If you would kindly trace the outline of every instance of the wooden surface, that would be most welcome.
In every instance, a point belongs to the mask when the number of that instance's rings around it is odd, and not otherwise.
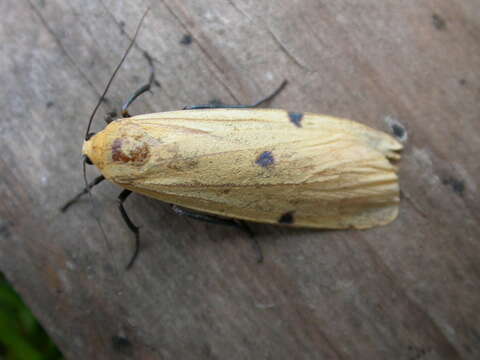
[[[103,114],[119,107],[122,101],[149,76],[142,49],[154,57],[159,87],[133,105],[131,113],[163,111],[217,99],[229,103],[249,103],[268,93],[286,77],[291,84],[270,106],[347,117],[385,131],[393,131],[406,140],[400,173],[403,196],[398,220],[386,227],[365,231],[320,231],[294,230],[265,225],[253,225],[266,257],[265,264],[257,266],[251,244],[241,232],[175,216],[168,205],[136,195],[125,204],[134,221],[141,225],[143,244],[139,260],[128,273],[124,268],[132,250],[132,237],[117,212],[118,187],[104,183],[94,191],[96,210],[84,201],[62,216],[57,208],[82,186],[80,150],[88,116],[148,3],[105,0],[21,0],[1,2],[0,141],[0,266],[69,359],[478,359],[480,355],[480,294],[479,167],[480,133],[480,3],[476,0],[379,1],[317,0],[251,1],[184,0],[154,1],[134,50],[119,75],[97,119],[96,128],[103,126]],[[94,218],[99,218],[109,237],[106,244]],[[188,45],[180,43],[186,33],[194,40]]]

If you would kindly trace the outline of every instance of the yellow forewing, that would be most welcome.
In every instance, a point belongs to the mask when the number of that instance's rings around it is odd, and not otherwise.
[[[388,223],[398,214],[399,189],[395,166],[388,159],[398,159],[402,145],[387,134],[352,121],[308,113],[301,114],[269,109],[213,109],[208,110],[190,110],[147,114],[114,121],[84,144],[84,152],[100,170],[106,178],[123,187],[148,196],[189,208],[223,216],[268,223],[286,223],[296,226],[324,228],[365,228]]]

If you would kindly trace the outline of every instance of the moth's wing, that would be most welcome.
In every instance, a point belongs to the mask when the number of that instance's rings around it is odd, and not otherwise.
[[[162,113],[154,120],[151,114],[133,120],[131,125],[141,129],[149,136],[148,142],[153,149],[149,162],[136,172],[134,167],[117,172],[112,180],[127,188],[161,200],[194,209],[224,216],[269,223],[288,223],[298,226],[325,228],[365,228],[388,223],[396,217],[398,211],[399,191],[396,170],[388,160],[402,146],[388,135],[353,122],[314,115],[306,115],[301,128],[291,125],[285,111],[266,110],[238,111],[210,111]],[[125,134],[135,133],[130,128]]]
[[[167,121],[172,123],[181,122],[187,124],[188,128],[200,131],[212,131],[223,133],[229,131],[233,128],[241,130],[245,129],[263,132],[271,130],[281,130],[288,131],[291,136],[295,136],[294,130],[314,130],[348,134],[354,137],[359,141],[383,154],[388,158],[397,160],[401,157],[398,152],[402,149],[402,144],[391,136],[383,132],[367,126],[361,123],[341,118],[311,113],[295,113],[295,121],[292,120],[292,113],[284,110],[272,109],[209,109],[203,110],[176,111],[139,115],[136,119],[154,122],[159,121]],[[266,132],[264,140],[268,141],[269,137]]]

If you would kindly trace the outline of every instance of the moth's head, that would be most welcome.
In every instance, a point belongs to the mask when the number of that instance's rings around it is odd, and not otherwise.
[[[82,154],[85,158],[85,162],[90,165],[94,165],[100,169],[103,167],[103,158],[102,160],[103,155],[102,152],[103,144],[101,132],[96,134],[92,133],[88,134],[83,144],[82,150]]]

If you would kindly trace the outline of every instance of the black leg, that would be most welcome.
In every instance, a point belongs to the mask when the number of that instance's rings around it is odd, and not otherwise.
[[[233,108],[231,109],[240,108],[253,108],[258,106],[271,100],[281,92],[287,84],[287,80],[284,80],[280,86],[271,94],[263,99],[253,104],[249,105],[227,105],[216,102],[215,103],[184,107],[183,110],[205,109],[226,108]]]
[[[262,263],[264,258],[260,245],[255,237],[253,232],[244,220],[226,219],[215,216],[199,213],[194,211],[182,208],[176,205],[170,205],[175,213],[182,216],[187,216],[196,220],[202,221],[210,223],[235,227],[248,234],[253,241],[253,245],[258,254],[257,261],[258,263]]]
[[[288,82],[287,80],[284,80],[278,88],[271,94],[263,99],[251,105],[250,107],[256,107],[271,100],[275,97],[284,89]]]
[[[148,62],[150,67],[150,74],[148,83],[142,86],[129,97],[122,107],[122,115],[125,119],[125,117],[130,117],[130,115],[128,111],[128,107],[141,95],[146,92],[151,90],[151,86],[155,83],[155,76],[154,69],[153,60],[150,55],[146,52],[144,52],[144,55]]]
[[[102,175],[96,177],[93,181],[89,183],[87,187],[77,194],[71,199],[64,204],[60,209],[61,212],[65,212],[70,206],[77,202],[80,198],[88,193],[89,189],[90,189],[104,180],[106,178]]]
[[[121,213],[122,217],[130,230],[134,233],[135,237],[135,247],[134,252],[126,268],[130,269],[134,262],[139,252],[140,244],[139,229],[130,219],[123,205],[124,201],[128,198],[127,197],[133,192],[129,190],[123,190],[120,194],[118,198],[119,202],[119,209]]]

